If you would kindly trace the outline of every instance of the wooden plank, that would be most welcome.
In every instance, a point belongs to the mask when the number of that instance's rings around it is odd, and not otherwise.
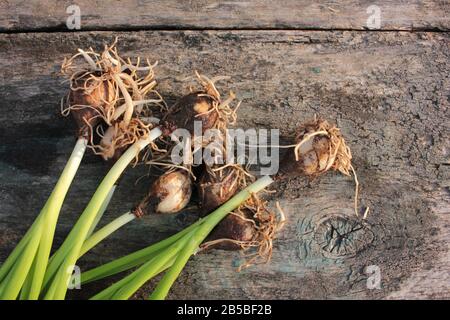
[[[352,210],[353,182],[333,172],[311,182],[295,179],[277,186],[278,192],[271,201],[280,200],[289,221],[275,242],[273,258],[269,264],[254,266],[239,273],[234,268],[241,258],[239,253],[217,251],[198,255],[192,259],[171,292],[170,298],[400,298],[408,297],[448,298],[449,248],[449,112],[450,36],[444,33],[374,32],[233,31],[146,31],[142,32],[120,32],[9,34],[0,35],[0,140],[0,261],[4,259],[36,215],[57,178],[74,142],[70,121],[58,115],[59,102],[66,89],[57,74],[61,60],[81,47],[99,48],[119,36],[119,51],[125,56],[141,56],[160,61],[157,70],[158,90],[170,100],[186,92],[188,83],[182,81],[196,69],[208,75],[229,75],[231,79],[218,85],[222,91],[233,90],[244,100],[239,112],[239,127],[280,128],[283,140],[294,133],[296,125],[317,113],[339,124],[350,145],[361,184],[363,204],[371,207],[371,214],[365,222],[356,219]],[[190,210],[175,216],[150,216],[123,229],[80,261],[83,270],[145,246],[174,232],[196,218],[194,203]],[[107,167],[91,154],[85,160],[64,206],[57,233],[58,242],[62,239],[90,197]],[[150,181],[143,179],[134,187],[135,180],[146,172],[143,167],[128,172],[105,217],[105,222],[127,210],[141,197]],[[331,252],[322,244],[328,222],[341,229],[353,223],[360,224],[360,231],[351,233],[347,240],[354,245],[346,252]],[[381,289],[367,289],[368,265],[380,271]],[[73,293],[73,297],[86,297],[113,280],[106,280]],[[152,287],[150,283],[135,297],[144,298]]]
[[[107,30],[166,29],[174,28],[179,29],[310,29],[332,30],[336,29],[363,30],[372,28],[386,30],[450,30],[450,2],[433,0],[421,1],[416,0],[400,1],[387,0],[377,4],[370,0],[332,1],[321,2],[309,0],[292,0],[274,1],[264,0],[242,1],[235,0],[227,1],[204,0],[198,1],[185,1],[167,0],[147,1],[129,0],[120,2],[80,0],[76,2],[81,12],[81,30]],[[67,6],[74,5],[73,1],[38,1],[4,0],[0,2],[0,31],[67,30],[66,20],[74,13]],[[372,25],[369,18],[378,12],[372,5],[377,5],[379,9],[380,25]]]

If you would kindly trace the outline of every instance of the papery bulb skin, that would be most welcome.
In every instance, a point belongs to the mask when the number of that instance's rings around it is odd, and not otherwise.
[[[279,172],[275,177],[275,179],[291,178],[303,175],[303,176],[314,177],[326,172],[330,169],[335,160],[337,151],[336,146],[332,145],[330,137],[331,134],[323,134],[312,136],[308,139],[307,136],[313,134],[319,131],[327,131],[320,127],[326,122],[321,122],[320,120],[316,120],[307,123],[299,127],[294,142],[296,144],[302,143],[298,149],[298,159],[296,159],[295,154],[291,149],[288,150],[280,161]]]
[[[92,89],[85,89],[86,80],[82,78],[73,82],[72,88],[69,92],[68,97],[68,103],[71,108],[71,114],[79,130],[79,135],[87,137],[91,134],[90,130],[100,123],[101,119],[100,114],[101,114],[100,109],[112,101],[112,94],[113,90],[107,82],[103,82],[99,84]]]
[[[176,171],[168,172],[159,177],[153,184],[151,189],[151,193],[155,200],[154,201],[155,212],[165,214],[176,213],[184,209],[189,202],[192,192],[192,181],[189,173],[183,170],[178,170]]]
[[[223,239],[230,239],[226,241],[220,241],[210,246],[211,249],[228,250],[230,251],[241,250],[242,246],[238,242],[247,243],[252,241],[257,232],[254,224],[251,220],[252,216],[251,212],[244,211],[239,214],[239,216],[235,214],[229,214],[216,226],[205,241],[208,242]]]
[[[184,96],[175,103],[170,109],[168,114],[163,120],[163,129],[168,128],[162,131],[170,134],[175,128],[183,128],[188,130],[192,135],[194,132],[194,121],[201,121],[202,129],[202,133],[209,129],[213,128],[218,118],[218,112],[213,110],[215,101],[212,97],[208,96],[201,92],[194,92]]]
[[[197,186],[200,200],[201,212],[202,216],[205,216],[228,200],[237,192],[239,185],[237,182],[239,171],[232,167],[222,169],[221,176],[217,171],[215,175],[206,170],[204,170],[198,182]]]

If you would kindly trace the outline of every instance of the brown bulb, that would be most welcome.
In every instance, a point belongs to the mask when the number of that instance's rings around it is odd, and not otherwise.
[[[303,125],[298,129],[298,133],[295,139],[294,143],[298,144],[302,142],[298,149],[297,158],[292,150],[288,150],[280,162],[279,172],[276,178],[293,177],[304,175],[313,177],[322,174],[330,169],[336,157],[337,147],[332,145],[330,137],[333,134],[328,130],[332,127],[326,122],[322,120],[314,120]],[[320,131],[325,133],[313,135]]]
[[[229,239],[222,241],[217,241],[208,247],[212,249],[229,250],[239,250],[243,247],[237,242],[247,243],[251,242],[257,234],[257,230],[251,220],[252,216],[251,212],[247,210],[243,210],[238,217],[236,214],[229,214],[216,226],[205,241],[205,243],[217,240]]]
[[[107,82],[103,82],[91,90],[83,89],[86,84],[87,80],[83,78],[75,81],[74,80],[73,87],[77,89],[71,89],[68,96],[68,100],[69,106],[73,107],[71,111],[73,118],[79,129],[80,135],[88,137],[91,134],[90,129],[96,126],[100,122],[101,118],[99,115],[99,109],[112,100],[112,89]]]
[[[173,105],[163,122],[168,128],[172,129],[167,131],[170,132],[175,128],[183,128],[188,130],[192,135],[194,132],[194,121],[201,121],[202,125],[202,133],[209,129],[213,128],[218,118],[218,113],[213,110],[214,104],[214,99],[202,92],[195,92],[184,96]]]
[[[201,212],[203,216],[209,213],[230,199],[237,191],[239,185],[237,180],[239,176],[239,171],[232,167],[226,167],[221,172],[221,176],[218,171],[214,174],[205,169],[199,180],[198,187],[199,196],[201,204]]]
[[[324,136],[316,136],[307,141],[300,147],[299,152],[300,157],[299,162],[303,172],[306,175],[313,175],[318,174],[322,172],[326,169],[328,162],[330,158],[330,142],[328,137]],[[301,141],[302,140],[297,140],[297,143]]]

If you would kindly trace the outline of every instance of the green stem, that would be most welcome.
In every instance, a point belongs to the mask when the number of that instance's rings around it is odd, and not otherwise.
[[[52,196],[46,215],[45,224],[40,241],[39,248],[37,253],[35,266],[30,290],[28,299],[33,300],[38,299],[47,266],[56,226],[60,211],[64,200],[69,188],[78,169],[86,149],[87,142],[86,138],[79,138],[67,163],[54,189]]]
[[[89,299],[90,300],[110,300],[115,293],[123,286],[129,282],[134,278],[135,274],[134,272],[125,277],[119,281],[118,281],[113,284]]]
[[[92,297],[91,300],[105,300],[114,299],[116,300],[129,298],[141,285],[153,277],[162,272],[171,266],[175,260],[176,256],[176,252],[178,252],[186,242],[186,240],[176,242],[171,245],[164,251],[160,250],[156,255],[148,258],[146,263],[136,270],[119,281]],[[190,233],[186,235],[187,239],[192,235],[194,229],[191,229]]]
[[[115,231],[136,218],[134,214],[127,212],[114,220],[108,224],[97,231],[86,240],[83,244],[79,257],[83,256],[87,252],[111,234],[115,232]]]
[[[56,254],[49,267],[53,263],[56,267],[49,272],[56,272],[56,276],[50,286],[50,291],[53,291],[52,287],[55,287],[54,294],[52,298],[57,299],[64,299],[67,291],[67,287],[75,264],[80,253],[81,248],[92,225],[96,216],[114,184],[129,164],[144,147],[161,135],[161,131],[158,127],[150,131],[149,137],[140,140],[127,149],[127,150],[114,165],[100,184],[89,203],[66,239],[66,250],[56,258]],[[52,274],[47,277],[51,278]],[[65,247],[64,244],[60,247]]]
[[[21,255],[17,259],[14,264],[7,278],[3,284],[2,282],[2,293],[0,297],[1,300],[12,300],[16,299],[21,289],[26,278],[35,256],[39,245],[39,240],[41,236],[43,228],[43,224],[41,222],[34,231],[29,243],[24,249]]]
[[[192,232],[186,235],[181,239],[173,244],[167,249],[163,251],[156,256],[141,267],[137,271],[133,272],[133,278],[129,282],[124,285],[112,296],[111,300],[124,300],[128,299],[143,285],[149,280],[155,276],[160,272],[162,268],[172,260],[175,260],[176,256],[189,240],[192,235],[195,231],[194,229]]]
[[[1,287],[6,278],[17,259],[21,254],[29,242],[29,241],[33,234],[33,231],[39,223],[39,216],[38,218],[30,228],[25,235],[18,244],[13,251],[2,265],[1,269],[0,270],[0,287]]]
[[[92,300],[108,300],[112,299],[113,295],[121,288],[133,280],[137,274],[133,272],[119,281],[110,286],[94,296],[89,299]],[[174,257],[156,272],[158,274],[162,272],[168,268],[174,263],[175,259],[175,257]],[[151,257],[150,259],[146,261],[148,261],[152,259]],[[137,272],[140,268],[136,270]]]
[[[9,272],[3,281],[1,286],[0,287],[0,301],[1,299],[1,298],[3,294],[5,288],[9,282],[12,276],[12,274],[13,273]],[[14,268],[14,263],[13,266]]]
[[[81,283],[84,284],[110,276],[130,269],[144,263],[150,259],[160,251],[166,248],[200,225],[205,220],[201,219],[195,223],[179,232],[161,241],[123,257],[110,262],[103,265],[87,271],[81,274]]]
[[[94,222],[91,227],[88,233],[87,237],[90,237],[94,231],[102,217],[108,206],[116,189],[117,185],[118,184],[115,184],[110,191],[107,197],[103,203],[100,209],[98,214],[96,216]]]
[[[7,286],[10,281],[12,277],[12,270],[17,263],[17,262],[23,255],[25,250],[31,245],[30,242],[33,237],[42,230],[42,226],[45,219],[45,215],[53,193],[52,193],[46,202],[40,213],[36,219],[25,235],[18,244],[2,266],[2,280],[0,284],[0,292],[3,292],[3,289]],[[22,259],[22,264],[26,261]],[[31,275],[27,275],[28,278]],[[28,269],[27,273],[30,271]]]
[[[26,300],[28,299],[31,287],[32,284],[34,271],[36,267],[36,259],[34,259],[26,278],[24,283],[21,289],[18,299],[21,300]]]
[[[189,259],[199,246],[213,229],[227,214],[237,208],[243,202],[250,198],[251,194],[260,191],[269,185],[274,181],[268,176],[264,176],[240,192],[220,207],[207,216],[204,222],[197,229],[194,234],[187,243],[178,255],[176,260],[172,266],[160,281],[152,294],[149,298],[155,300],[165,299],[171,287],[179,275]]]
[[[0,270],[0,282],[6,277],[19,256],[20,256],[24,249],[28,244],[35,231],[42,222],[45,217],[44,214],[46,212],[51,195],[50,196],[43,208],[37,217],[32,225],[28,230],[24,236],[19,242],[3,264]]]

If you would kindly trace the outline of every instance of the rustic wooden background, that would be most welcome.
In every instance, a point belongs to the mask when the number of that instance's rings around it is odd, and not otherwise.
[[[59,116],[59,102],[66,89],[57,72],[63,59],[81,48],[93,47],[98,49],[118,36],[121,55],[147,57],[160,62],[156,71],[160,92],[170,100],[187,91],[182,80],[196,69],[208,75],[229,75],[231,79],[220,84],[220,90],[234,90],[243,101],[239,114],[239,127],[280,128],[284,139],[292,134],[297,124],[318,114],[339,124],[352,149],[362,188],[362,203],[371,207],[371,214],[366,221],[357,220],[352,213],[353,182],[333,172],[311,182],[297,178],[277,187],[277,195],[288,216],[288,223],[275,241],[273,258],[269,264],[255,266],[238,273],[234,269],[242,258],[239,253],[216,251],[195,256],[174,286],[169,298],[185,299],[232,298],[256,299],[307,298],[450,298],[450,197],[449,193],[450,9],[450,1],[330,1],[322,2],[302,0],[252,1],[76,1],[81,10],[81,30],[68,30],[66,25],[68,1],[0,1],[0,261],[4,260],[36,216],[60,173],[74,143],[74,130],[70,121]],[[80,261],[82,269],[99,265],[170,235],[195,219],[196,210],[194,205],[178,216],[149,216],[122,229]],[[108,168],[90,153],[85,158],[63,208],[57,232],[57,242],[61,242]],[[150,179],[135,180],[147,172],[144,167],[128,171],[103,221],[107,222],[130,208],[142,195]],[[366,10],[373,3],[381,8],[381,29],[369,31],[365,23],[369,15]],[[108,279],[71,293],[71,298],[86,298],[115,279]],[[382,286],[378,289],[367,289],[370,265],[379,267]],[[345,235],[341,245],[333,250],[325,232],[333,227]],[[135,298],[144,298],[155,284],[149,283]]]

